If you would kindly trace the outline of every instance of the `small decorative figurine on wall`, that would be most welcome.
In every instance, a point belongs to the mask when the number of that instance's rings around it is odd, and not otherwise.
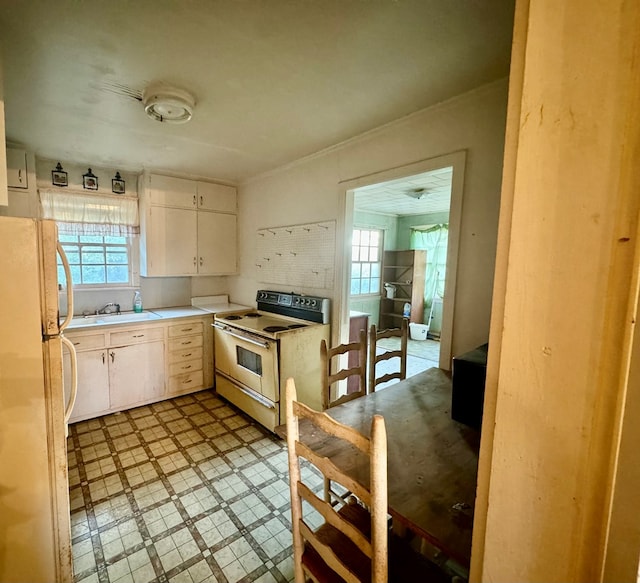
[[[90,190],[98,190],[98,178],[92,173],[92,169],[89,168],[87,173],[83,175],[83,188]]]
[[[125,182],[118,171],[115,176],[112,180],[112,192],[118,194],[125,194]]]
[[[52,185],[64,187],[68,186],[68,176],[66,171],[64,171],[59,161],[56,167],[52,172]]]

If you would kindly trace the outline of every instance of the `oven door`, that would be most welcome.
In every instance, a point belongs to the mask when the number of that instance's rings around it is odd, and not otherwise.
[[[262,395],[271,401],[275,402],[279,401],[277,341],[250,335],[241,330],[224,325],[215,324],[215,363],[216,371],[221,373],[231,380]]]

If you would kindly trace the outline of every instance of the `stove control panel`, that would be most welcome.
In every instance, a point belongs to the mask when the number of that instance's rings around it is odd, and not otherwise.
[[[329,310],[330,300],[327,298],[316,297],[293,293],[287,293],[264,290],[258,290],[256,297],[259,309],[275,312],[278,312],[278,308],[284,308],[283,314],[321,322],[328,323],[329,319]]]

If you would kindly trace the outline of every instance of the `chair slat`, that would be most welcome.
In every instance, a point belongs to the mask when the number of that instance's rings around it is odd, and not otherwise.
[[[346,567],[342,561],[337,556],[331,547],[322,543],[311,529],[307,525],[302,519],[300,522],[300,528],[303,538],[310,544],[323,560],[332,570],[343,578],[346,583],[362,583],[358,576]]]
[[[336,481],[355,495],[366,505],[370,505],[371,499],[370,493],[354,480],[338,469],[332,461],[328,458],[320,456],[302,443],[298,442],[295,447],[298,455],[308,460],[322,472],[324,476],[333,481]]]
[[[406,368],[408,337],[408,324],[406,319],[402,319],[401,328],[378,331],[374,323],[370,328],[369,335],[369,375],[368,392],[371,393],[375,392],[376,386],[384,382],[397,379],[402,380],[406,378]],[[392,373],[388,373],[376,378],[376,365],[381,362],[387,361],[394,358],[399,358],[399,371]],[[400,338],[400,350],[386,351],[378,356],[377,351],[377,342],[382,339],[395,337]]]
[[[372,547],[370,541],[363,535],[361,531],[344,518],[329,504],[321,499],[309,488],[304,484],[300,482],[298,487],[301,497],[314,507],[315,510],[319,512],[328,523],[340,530],[347,536],[370,558],[372,557]]]
[[[370,440],[354,429],[335,420],[323,413],[315,411],[309,407],[296,401],[293,405],[293,410],[296,415],[310,419],[312,423],[326,433],[333,436],[347,441],[359,449],[368,456],[370,452]]]

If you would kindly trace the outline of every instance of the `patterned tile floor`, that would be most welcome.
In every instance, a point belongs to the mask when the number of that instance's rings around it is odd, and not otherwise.
[[[69,429],[68,454],[74,570],[76,583],[201,583],[277,583],[291,581],[293,577],[288,480],[286,449],[282,441],[208,390],[190,395],[71,425]],[[436,365],[433,361],[408,355],[408,376]],[[322,490],[322,478],[309,466],[306,470],[306,482],[315,489]]]
[[[290,581],[293,577],[286,453],[284,443],[220,399],[211,390],[190,395],[71,425],[68,441],[72,536],[75,581],[84,583],[207,582],[225,583],[248,582],[269,583]],[[307,470],[314,488],[322,489],[322,480],[311,470]]]

